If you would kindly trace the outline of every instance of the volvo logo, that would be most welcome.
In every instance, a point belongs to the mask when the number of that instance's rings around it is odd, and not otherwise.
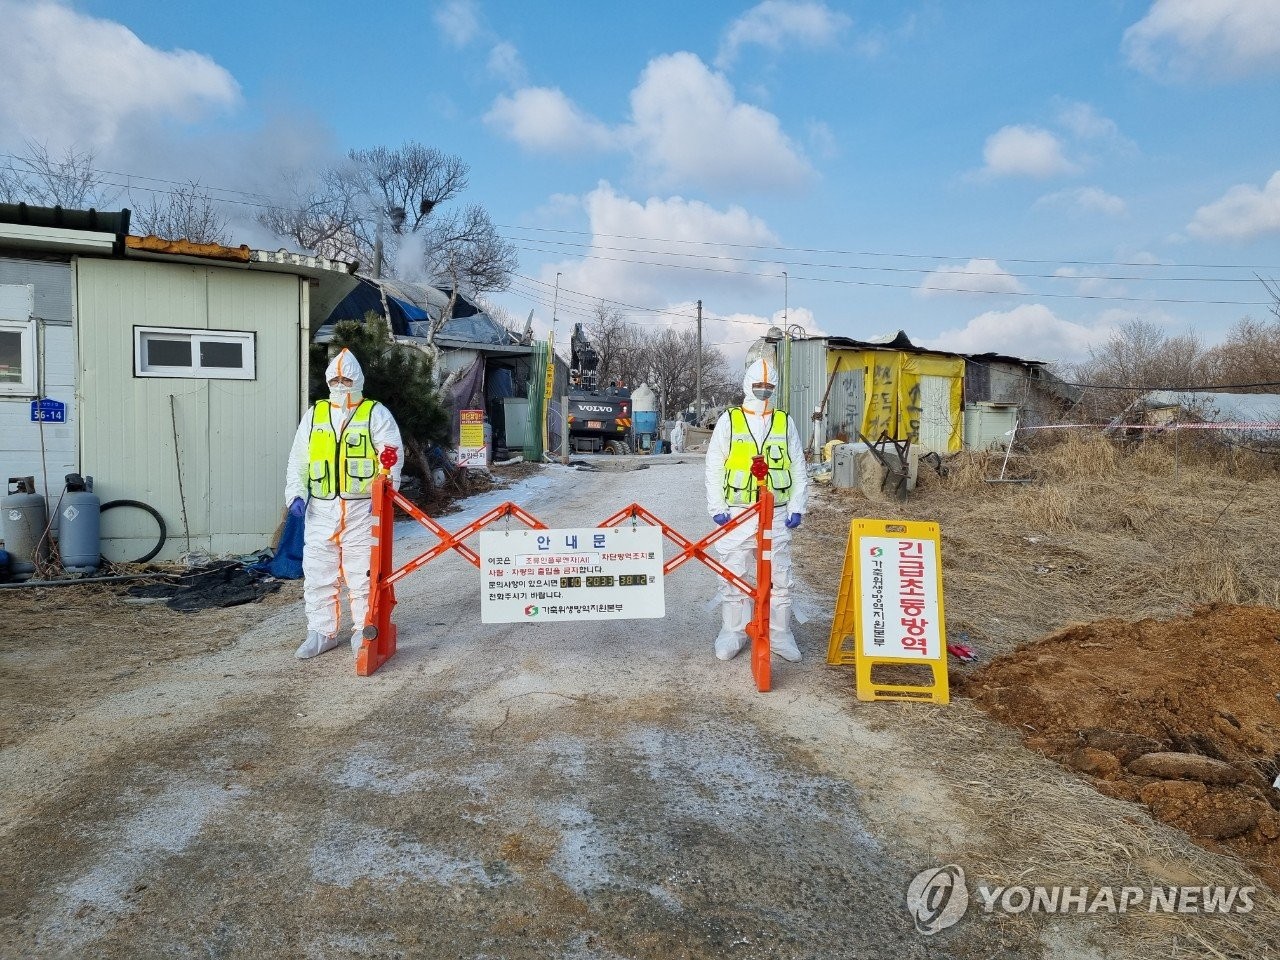
[[[581,409],[588,412],[594,412],[609,413],[613,412],[613,408],[609,406],[600,406],[596,405],[580,404]]]

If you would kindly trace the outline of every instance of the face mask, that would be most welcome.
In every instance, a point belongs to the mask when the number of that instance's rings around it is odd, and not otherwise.
[[[331,385],[329,395],[330,403],[343,409],[356,405],[356,396],[353,386]]]
[[[770,388],[754,388],[753,386],[752,393],[756,400],[767,401],[773,396],[774,390]]]

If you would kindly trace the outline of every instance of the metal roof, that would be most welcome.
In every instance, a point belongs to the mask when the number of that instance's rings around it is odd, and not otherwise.
[[[117,211],[99,211],[93,208],[82,210],[56,206],[51,208],[30,205],[25,203],[0,203],[0,223],[114,234],[120,237],[128,233],[131,213],[127,208]]]
[[[1051,362],[1047,360],[1023,358],[1010,355],[991,352],[981,353],[963,353],[921,346],[913,343],[904,330],[899,330],[894,333],[877,335],[863,339],[859,339],[837,336],[826,337],[829,347],[833,349],[878,350],[893,350],[905,352],[964,358],[979,361],[1000,361],[1032,366],[1043,366]]]
[[[0,247],[24,250],[36,250],[62,254],[84,253],[117,254],[122,253],[131,211],[126,209],[116,212],[41,207],[20,203],[16,204],[0,203]]]

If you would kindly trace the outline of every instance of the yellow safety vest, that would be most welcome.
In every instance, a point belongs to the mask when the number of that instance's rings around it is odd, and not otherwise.
[[[309,447],[308,493],[312,498],[328,500],[340,495],[342,499],[369,499],[378,463],[370,426],[371,413],[376,401],[365,399],[356,408],[338,438],[332,427],[329,400],[320,400],[314,405]],[[341,478],[340,485],[335,489],[337,478]]]
[[[745,506],[755,503],[758,498],[758,482],[751,473],[752,459],[759,454],[763,456],[769,469],[767,484],[774,494],[776,503],[780,505],[789,502],[793,482],[787,437],[788,418],[784,411],[774,410],[767,434],[761,444],[757,442],[740,407],[729,409],[731,436],[730,450],[725,464],[724,496],[730,506]]]

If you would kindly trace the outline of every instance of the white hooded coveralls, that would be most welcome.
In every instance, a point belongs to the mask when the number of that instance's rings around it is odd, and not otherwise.
[[[303,560],[304,592],[308,637],[296,652],[299,659],[313,656],[337,645],[340,616],[339,581],[346,583],[352,623],[351,646],[357,652],[368,606],[370,560],[373,541],[372,499],[310,499],[307,483],[314,407],[307,410],[298,427],[289,455],[284,496],[286,507],[298,496],[306,502]],[[331,360],[325,373],[326,383],[339,376],[353,380],[349,396],[330,388],[330,421],[338,438],[363,396],[364,374],[356,358],[345,348]],[[378,455],[388,447],[395,447],[399,457],[390,472],[394,488],[399,489],[404,453],[400,432],[392,414],[380,403],[371,410],[369,429]]]
[[[770,646],[773,651],[793,660],[800,658],[790,627],[791,597],[791,530],[784,526],[789,514],[805,514],[807,502],[807,473],[802,442],[793,421],[787,416],[787,444],[792,476],[791,496],[788,503],[776,505],[772,527],[772,588],[770,608]],[[725,464],[730,452],[732,432],[729,413],[725,412],[718,420],[708,445],[705,466],[707,509],[710,516],[725,513],[736,516],[748,507],[730,507],[725,498]],[[722,628],[716,642],[717,655],[727,660],[746,644],[746,627],[751,620],[752,600],[727,584],[722,584],[720,592],[722,603]],[[777,384],[776,370],[762,358],[749,364],[743,380],[744,398],[742,407],[748,427],[759,446],[768,434],[775,408],[772,402],[755,400],[751,385],[758,382]],[[727,567],[750,582],[754,579],[756,523],[748,522],[735,529],[716,542],[715,549]]]
[[[677,419],[673,425],[670,436],[672,444],[672,452],[677,453],[681,453],[685,452],[686,435],[686,427],[683,419]]]

